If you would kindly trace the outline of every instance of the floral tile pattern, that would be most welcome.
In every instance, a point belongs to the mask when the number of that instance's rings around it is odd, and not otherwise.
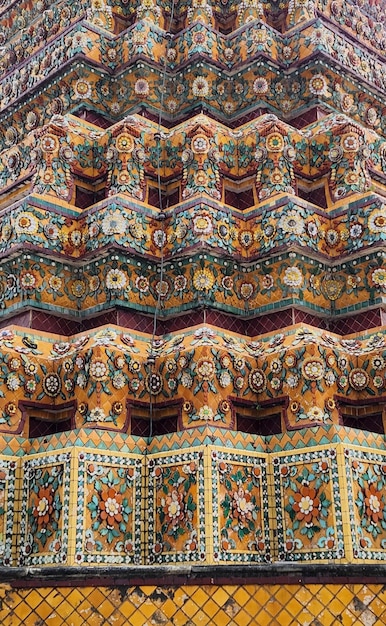
[[[69,112],[75,103],[94,105],[95,116],[108,115],[114,119],[122,119],[139,103],[160,107],[161,78],[151,74],[152,63],[161,63],[166,54],[171,75],[167,81],[166,116],[170,117],[182,110],[186,115],[197,101],[210,101],[217,115],[231,119],[255,104],[257,99],[283,117],[301,114],[303,106],[317,97],[331,107],[373,126],[379,126],[378,114],[379,96],[366,94],[366,104],[370,114],[355,92],[355,85],[365,78],[376,88],[385,82],[385,70],[381,63],[373,67],[372,60],[376,49],[383,50],[382,28],[373,29],[373,19],[367,17],[360,6],[350,5],[350,16],[344,3],[320,0],[319,20],[305,27],[304,22],[314,16],[314,11],[296,9],[287,14],[287,27],[297,26],[284,38],[259,16],[259,29],[245,23],[241,33],[236,31],[226,38],[217,33],[216,38],[208,24],[187,24],[187,30],[174,35],[172,45],[156,26],[139,20],[128,34],[112,39],[97,35],[84,16],[80,23],[72,24],[79,13],[56,17],[55,26],[61,25],[57,38],[42,50],[39,45],[41,40],[27,32],[15,53],[23,66],[12,87],[7,85],[5,73],[11,64],[13,55],[6,55],[0,70],[3,110],[20,98],[29,74],[31,91],[37,90],[39,80],[47,80],[46,94],[56,113]],[[40,123],[33,101],[17,106],[23,110],[23,125],[19,120],[18,111],[14,112],[11,127],[20,126],[23,135]],[[283,68],[278,65],[279,60],[288,68],[294,63],[301,66],[293,85],[290,90],[283,80]],[[67,76],[66,88],[60,88],[53,78],[60,64],[72,62],[72,67]],[[187,73],[184,66],[188,57],[198,51],[204,56],[202,67]],[[346,72],[344,78],[336,72],[336,59],[356,69],[356,73]],[[311,56],[316,46],[325,59],[323,71]],[[42,124],[49,122],[52,113],[51,108],[47,111],[41,110]],[[260,64],[252,71],[245,59],[259,58]],[[97,56],[105,71],[93,69],[92,62]],[[220,60],[223,67],[214,71],[211,59]],[[372,51],[356,44],[360,41],[371,42]],[[122,79],[118,82],[108,75],[118,70]],[[81,53],[88,60],[82,65],[74,58]],[[139,53],[142,57],[142,64],[130,63]],[[331,19],[339,24],[339,36],[331,24]],[[110,14],[104,21],[112,27]],[[336,76],[340,77],[339,87],[333,82]],[[37,31],[47,29],[47,25],[40,25]],[[269,64],[265,61],[267,55],[274,61]],[[229,76],[226,70],[239,69]],[[231,15],[235,16],[236,11],[234,6]],[[62,29],[69,29],[65,36]],[[354,27],[359,21],[360,29]]]
[[[21,539],[19,565],[42,565],[67,562],[68,556],[68,549],[70,482],[70,463],[71,453],[64,452],[46,456],[42,456],[23,461],[23,486],[21,506],[24,513],[21,517]]]
[[[68,316],[75,321],[110,310],[112,300],[127,310],[153,313],[160,291],[165,314],[171,315],[192,311],[192,302],[198,298],[207,304],[213,304],[222,312],[245,318],[251,315],[260,316],[272,311],[282,311],[284,304],[302,307],[310,313],[342,315],[367,308],[375,300],[379,305],[386,288],[386,276],[382,258],[374,251],[357,258],[354,263],[334,265],[334,275],[329,262],[315,264],[311,255],[289,252],[282,255],[272,254],[270,262],[263,267],[258,263],[240,264],[237,259],[233,263],[234,277],[229,275],[229,261],[216,257],[210,250],[204,258],[194,253],[192,260],[183,259],[177,267],[170,268],[167,276],[161,282],[158,275],[158,264],[150,260],[145,269],[138,266],[138,261],[117,253],[111,262],[90,261],[83,267],[82,278],[78,278],[78,267],[60,266],[60,277],[50,262],[31,252],[31,264],[25,263],[20,255],[17,262],[25,264],[25,271],[19,278],[6,263],[0,269],[0,309],[10,309],[15,315],[25,311],[26,300],[34,302],[36,310],[45,311],[49,305],[54,315]],[[381,212],[382,221],[385,213],[384,207]],[[341,236],[335,230],[334,238]]]
[[[139,563],[141,556],[141,503],[142,459],[117,455],[97,454],[83,451],[78,453],[78,478],[79,490],[75,563],[101,563],[118,564]]]
[[[70,341],[59,341],[59,337],[42,332],[27,333],[16,327],[0,330],[0,433],[30,433],[38,406],[47,421],[38,423],[60,428],[62,410],[68,410],[69,426],[62,428],[102,428],[110,432],[131,433],[137,407],[148,405],[152,397],[164,408],[169,401],[175,420],[174,431],[210,424],[238,429],[237,407],[249,405],[258,428],[258,410],[254,411],[252,406],[274,407],[282,413],[278,432],[316,425],[343,424],[347,407],[364,405],[367,400],[374,405],[373,413],[381,415],[386,384],[386,340],[382,329],[347,338],[303,324],[288,327],[285,332],[267,334],[259,339],[201,324],[197,327],[154,338],[144,333],[127,333],[123,327],[107,326],[86,334],[75,335]],[[153,367],[148,360],[152,340],[156,362]],[[357,427],[363,429],[369,422],[358,414]],[[378,433],[382,433],[382,417],[378,417]]]
[[[340,499],[340,485],[338,475],[337,453],[335,449],[314,450],[308,453],[273,457],[273,464],[279,548],[279,559],[290,561],[303,561],[319,559],[341,559],[345,556],[342,523],[342,513]]]
[[[270,560],[270,545],[268,511],[268,498],[266,461],[264,457],[224,451],[211,450],[213,515],[213,533],[214,557],[215,561],[243,562],[262,562]]]
[[[204,458],[202,450],[192,450],[178,454],[149,459],[148,465],[149,471],[148,514],[149,553],[148,562],[169,563],[167,562],[201,561],[206,559],[205,519],[208,514],[205,502]]]
[[[147,454],[117,453],[82,447],[50,454],[26,455],[24,459],[0,458],[0,524],[2,565],[13,565],[17,553],[19,565],[50,565],[64,563],[71,565],[129,565],[195,563],[262,563],[283,561],[354,562],[382,561],[386,559],[386,454],[374,447],[356,446],[343,440],[326,446],[322,437],[319,444],[306,428],[282,439],[282,450],[257,452],[251,438],[249,451],[242,449],[247,439],[228,431],[229,448],[223,448],[221,437],[225,432],[218,429],[219,445],[213,445],[215,430],[192,433],[192,439],[182,451]],[[22,481],[17,481],[18,465],[23,469]],[[337,441],[340,430],[329,432]],[[301,440],[304,447],[295,451]],[[74,510],[74,525],[69,513]],[[288,452],[283,450],[292,442]]]
[[[7,566],[14,565],[14,551],[15,537],[14,533],[15,523],[15,509],[16,483],[16,471],[18,463],[16,459],[9,459],[2,457],[0,460],[0,563]]]
[[[386,560],[386,454],[351,448],[346,448],[345,453],[345,463],[348,488],[348,493],[352,542],[354,559],[372,559],[382,561]]]
[[[227,624],[345,624],[373,626],[386,623],[386,593],[380,584],[297,584],[297,571],[366,570],[370,578],[386,561],[386,200],[386,9],[384,0],[182,0],[178,2],[150,0],[0,0],[0,564],[40,574],[13,590],[0,583],[0,623],[6,625],[88,626]],[[78,589],[60,580],[71,569],[117,580],[123,572],[168,572],[167,578],[152,585],[123,582],[109,589],[84,580]],[[189,576],[175,584],[175,573],[214,571],[214,578],[201,586]],[[291,572],[285,580],[255,583],[265,571]],[[252,572],[254,582],[232,580],[233,573]],[[50,570],[59,583],[56,590],[42,576]],[[221,570],[230,576],[229,585],[214,582]]]

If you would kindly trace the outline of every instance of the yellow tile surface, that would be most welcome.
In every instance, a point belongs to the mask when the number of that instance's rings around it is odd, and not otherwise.
[[[25,589],[10,589],[3,593],[0,615],[0,625],[5,626],[122,626],[129,624],[135,626],[243,626],[294,626],[316,624],[327,626],[338,624],[345,626],[384,626],[386,619],[385,594],[381,585],[345,585],[341,584],[311,585],[266,585],[247,584],[243,585],[218,585],[167,587],[141,586],[116,589],[109,587],[68,587]]]

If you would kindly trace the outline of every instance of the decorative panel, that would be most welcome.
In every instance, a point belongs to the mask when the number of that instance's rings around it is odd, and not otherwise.
[[[148,518],[149,563],[156,562],[164,563],[173,562],[192,562],[206,559],[205,519],[209,512],[205,508],[205,491],[207,487],[204,477],[204,460],[202,448],[193,450],[191,449],[182,453],[159,457],[153,457],[149,459]]]
[[[357,449],[345,449],[345,462],[348,490],[351,533],[354,559],[367,559],[386,560],[386,454]]]
[[[342,515],[336,450],[332,448],[273,457],[275,500],[276,512],[279,560],[296,561],[341,559],[345,556],[342,523]]]
[[[212,449],[211,455],[212,477],[213,517],[213,536],[214,558],[217,561],[244,562],[258,562],[270,560],[267,477],[266,458],[261,456]]]
[[[16,485],[16,479],[17,459],[0,458],[0,565],[13,565],[14,561],[13,550],[15,539],[14,527],[15,523],[15,505]]]
[[[124,455],[95,454],[84,451],[78,453],[78,485],[76,548],[75,562],[93,563],[126,564],[140,562],[141,548],[141,498],[142,462],[141,458]]]
[[[42,565],[62,563],[66,563],[68,556],[69,515],[70,489],[70,461],[71,455],[68,451],[50,455],[33,457],[23,461],[22,466],[24,471],[22,489],[21,512],[20,549],[19,565]]]

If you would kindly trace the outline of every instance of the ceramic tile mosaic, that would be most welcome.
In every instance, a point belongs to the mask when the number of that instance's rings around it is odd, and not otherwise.
[[[143,462],[141,458],[130,457],[122,455],[96,454],[82,450],[78,455],[77,486],[78,491],[77,508],[75,563],[118,564],[139,563],[141,559],[141,523],[142,519],[141,502],[143,502],[142,489],[142,474]]]
[[[58,563],[85,565],[130,565],[196,563],[276,563],[281,561],[354,563],[358,559],[365,563],[384,559],[384,499],[383,472],[384,453],[373,448],[355,448],[338,441],[328,446],[309,440],[309,447],[268,452],[249,451],[213,445],[213,439],[205,431],[197,434],[192,446],[178,451],[136,455],[83,448],[82,442],[55,454],[26,455],[21,462],[24,473],[22,482],[10,483],[9,506],[4,508],[4,527],[11,538],[3,564],[10,565],[15,551],[20,565],[46,565]],[[3,463],[15,474],[19,460],[5,459]]]
[[[206,534],[209,528],[208,507],[207,494],[208,484],[204,477],[204,448],[184,451],[174,454],[149,458],[148,465],[149,474],[146,511],[148,522],[148,563],[172,563],[202,561],[207,559],[207,543]]]
[[[386,501],[386,455],[357,448],[344,448],[348,495],[351,534],[354,559],[372,559],[380,561],[386,560],[386,513],[385,509]]]
[[[386,621],[384,588],[368,581],[385,559],[386,394],[385,259],[386,221],[386,11],[383,1],[303,0],[243,0],[160,2],[153,0],[0,1],[0,563],[12,583],[0,585],[0,622],[14,626],[202,624],[292,624],[376,626]],[[231,577],[245,567],[245,572],[330,568],[330,578],[313,585],[284,577],[274,584]],[[139,583],[114,585],[121,571],[144,571]],[[73,569],[96,574],[76,587],[70,580]],[[167,580],[145,585],[149,571],[167,571]],[[28,580],[29,573],[45,570],[58,578],[41,588],[43,574]],[[194,577],[198,567],[213,573],[201,584]],[[355,566],[369,574],[357,584]],[[226,584],[217,584],[222,567],[227,573]],[[336,584],[347,565],[348,582]],[[176,584],[173,572],[190,572]]]
[[[58,452],[54,454],[34,457],[22,461],[23,476],[22,481],[20,533],[19,565],[44,565],[66,563],[68,558],[70,511],[71,452],[66,451]]]
[[[344,338],[304,324],[295,324],[283,332],[251,338],[206,325],[158,337],[150,350],[151,336],[143,333],[128,334],[122,327],[108,326],[64,341],[47,333],[31,334],[18,327],[2,331],[0,338],[3,375],[0,379],[0,432],[30,436],[34,449],[46,434],[57,434],[58,445],[65,445],[66,436],[57,432],[84,427],[105,429],[107,439],[114,432],[124,435],[143,433],[134,429],[139,419],[150,424],[150,402],[153,407],[153,426],[162,425],[160,432],[175,432],[207,424],[238,430],[238,420],[250,419],[251,434],[259,434],[260,410],[280,414],[277,432],[286,432],[316,425],[343,424],[350,413],[359,430],[370,430],[378,418],[378,434],[384,432],[384,402],[386,359],[385,339],[380,329],[354,337]],[[134,438],[125,440],[131,450],[135,450]],[[359,414],[351,414],[357,401]],[[265,420],[267,436],[272,434]],[[155,353],[148,362],[151,349]]]
[[[212,497],[213,515],[213,557],[215,561],[244,562],[262,562],[270,560],[270,522],[268,518],[268,505],[267,457],[250,454],[237,453],[211,448]]]
[[[0,618],[3,626],[33,626],[37,624],[46,624],[50,626],[107,626],[111,624],[141,626],[172,625],[179,626],[194,626],[199,623],[205,626],[251,626],[257,623],[263,626],[297,626],[301,624],[322,624],[328,626],[338,623],[353,626],[383,626],[386,619],[386,601],[385,592],[381,584],[368,583],[340,584],[260,584],[237,584],[165,586],[153,585],[107,587],[102,585],[97,588],[88,586],[70,587],[39,587],[34,590],[0,588],[1,599]]]
[[[274,479],[279,560],[297,561],[342,559],[345,555],[342,512],[340,499],[341,487],[338,473],[337,450],[333,447],[301,453],[276,456],[272,459]]]
[[[15,549],[16,506],[15,501],[18,487],[17,478],[18,458],[12,458],[1,457],[0,460],[0,561],[2,565],[10,566],[15,564],[15,557],[14,553]]]

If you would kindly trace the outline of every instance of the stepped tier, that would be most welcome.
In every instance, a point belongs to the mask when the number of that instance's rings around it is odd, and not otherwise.
[[[383,199],[383,155],[386,145],[375,132],[359,126],[346,117],[331,115],[299,131],[265,114],[233,131],[201,114],[168,130],[142,117],[132,116],[103,132],[73,117],[54,116],[50,124],[31,132],[26,140],[3,152],[3,202],[0,249],[4,260],[0,268],[0,301],[5,318],[32,307],[81,321],[118,306],[152,315],[157,307],[159,318],[166,319],[198,308],[209,307],[248,319],[295,306],[322,318],[342,318],[383,306],[386,281],[383,250],[386,233],[386,214]],[[224,203],[224,199],[239,205],[247,205],[243,211]],[[316,208],[307,198],[317,199],[325,208]],[[82,210],[73,204],[92,205]],[[94,205],[97,196],[108,196]]]
[[[253,118],[258,110],[275,114],[301,127],[331,111],[347,114],[353,119],[385,136],[382,96],[384,83],[377,88],[367,84],[365,89],[342,69],[337,71],[337,61],[315,58],[306,61],[295,70],[286,72],[273,66],[270,61],[257,60],[231,72],[212,66],[203,58],[199,68],[182,66],[174,75],[167,71],[165,87],[161,67],[152,65],[146,60],[134,60],[131,66],[112,76],[106,71],[83,60],[75,58],[66,63],[66,70],[61,77],[39,77],[33,90],[28,87],[30,68],[25,70],[25,79],[19,83],[6,78],[0,91],[4,108],[0,118],[3,146],[13,142],[12,136],[17,136],[48,122],[53,114],[74,113],[93,117],[93,112],[100,116],[100,123],[103,127],[138,111],[147,111],[157,118],[161,109],[163,120],[170,125],[177,116],[186,118],[203,108],[215,118],[231,123]],[[46,98],[50,103],[45,110],[39,108]],[[165,109],[160,107],[161,99],[165,104]]]
[[[285,332],[249,338],[207,326],[200,326],[162,337],[136,333],[128,334],[125,329],[111,326],[63,341],[60,336],[29,334],[19,326],[1,330],[0,428],[3,432],[31,434],[36,428],[65,430],[71,427],[81,428],[90,424],[133,434],[151,433],[175,431],[206,423],[219,422],[226,427],[266,434],[301,428],[318,423],[371,424],[376,432],[383,432],[383,423],[386,363],[386,347],[384,331],[346,338],[301,325],[287,327]]]
[[[222,312],[248,319],[293,307],[322,318],[342,318],[376,308],[383,308],[386,277],[381,253],[367,254],[350,263],[337,264],[332,268],[298,253],[292,252],[272,256],[262,264],[230,263],[211,254],[194,254],[175,263],[164,263],[162,278],[159,265],[132,257],[127,258],[118,252],[108,257],[76,266],[42,258],[35,254],[22,254],[0,265],[0,283],[2,287],[0,302],[4,318],[32,308],[81,321],[116,307],[151,315],[160,307],[160,317],[165,320],[180,314],[210,307]]]
[[[259,108],[300,124],[308,123],[323,112],[334,110],[348,115],[384,135],[383,94],[385,83],[384,27],[366,16],[365,11],[351,4],[348,17],[341,19],[346,5],[335,0],[331,3],[296,3],[281,9],[282,18],[262,5],[247,2],[237,9],[238,16],[236,22],[236,6],[226,5],[227,34],[222,34],[216,11],[206,7],[212,17],[205,19],[205,10],[186,11],[176,18],[181,25],[173,35],[163,29],[162,11],[152,3],[138,7],[136,13],[130,6],[131,16],[125,25],[125,7],[109,7],[103,4],[72,3],[71,8],[58,3],[41,12],[29,5],[21,10],[17,20],[11,20],[7,11],[0,15],[3,30],[0,36],[2,44],[2,61],[0,67],[0,91],[3,113],[0,117],[4,146],[12,140],[12,133],[22,134],[48,121],[52,114],[92,110],[108,118],[102,124],[113,122],[142,108],[157,114],[162,109],[163,119],[171,124],[176,117],[189,116],[193,110],[204,106],[213,115],[228,121],[251,115]],[[30,29],[24,26],[37,13]],[[276,29],[278,19],[282,32]]]
[[[279,193],[296,194],[298,186],[300,195],[321,187],[320,202],[329,207],[336,202],[353,194],[376,189],[383,193],[386,174],[386,143],[378,134],[355,123],[348,116],[331,114],[299,131],[267,113],[236,129],[230,129],[204,115],[197,115],[170,130],[137,115],[128,117],[103,132],[89,124],[79,122],[73,117],[53,116],[50,123],[29,133],[26,139],[18,144],[16,134],[12,146],[1,152],[2,167],[0,171],[4,202],[8,202],[6,192],[22,185],[23,192],[29,189],[41,194],[76,202],[74,195],[75,178],[84,179],[85,184],[96,184],[88,190],[101,195],[104,189],[107,196],[123,193],[135,199],[158,201],[154,189],[159,183],[164,193],[163,204],[171,204],[204,193],[217,200],[226,200],[226,194],[250,191],[250,204],[254,205]],[[25,181],[32,178],[32,185],[28,188]],[[323,203],[323,190],[326,197]]]

